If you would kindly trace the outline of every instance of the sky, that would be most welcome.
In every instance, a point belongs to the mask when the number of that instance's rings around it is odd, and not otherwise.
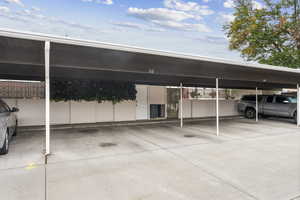
[[[159,50],[216,58],[219,58],[242,61],[239,52],[228,50],[228,40],[222,26],[235,18],[232,16],[233,11],[234,0],[0,0],[0,29],[9,29],[62,36],[83,39],[127,45]],[[260,7],[263,5],[257,1],[254,1],[256,7]]]

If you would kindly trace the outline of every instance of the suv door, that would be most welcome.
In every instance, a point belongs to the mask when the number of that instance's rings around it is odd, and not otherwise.
[[[265,101],[263,105],[263,114],[266,115],[274,116],[274,114],[276,114],[273,108],[274,108],[274,96],[266,96],[265,99]]]
[[[276,113],[277,116],[284,117],[289,117],[289,114],[290,108],[292,105],[289,99],[290,98],[288,98],[284,96],[276,96],[275,101],[274,108],[273,108]]]

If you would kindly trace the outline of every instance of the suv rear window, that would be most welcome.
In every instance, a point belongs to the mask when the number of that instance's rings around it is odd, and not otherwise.
[[[245,95],[247,96],[243,96],[241,100],[244,101],[256,101],[256,96],[254,95]],[[258,101],[261,101],[262,97],[263,96],[258,96]]]
[[[276,99],[276,103],[284,103],[286,101],[290,102],[288,98],[283,96],[277,96]]]

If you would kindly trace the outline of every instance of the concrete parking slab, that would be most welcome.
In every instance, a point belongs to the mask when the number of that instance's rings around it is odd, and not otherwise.
[[[23,168],[8,169],[4,170],[0,170],[0,199],[7,200],[41,200],[45,199],[45,170],[44,166],[31,165]]]
[[[29,132],[27,133],[22,133],[13,138],[10,144],[9,153],[6,155],[1,155],[0,158],[0,170],[3,169],[16,168],[21,167],[25,167],[32,164],[36,165],[43,164],[45,160],[43,151],[44,145],[44,133],[42,132]]]
[[[38,199],[46,190],[48,199],[93,199],[98,198],[110,200],[115,199],[214,199],[248,199],[293,200],[299,198],[300,194],[300,132],[293,123],[283,120],[264,119],[257,122],[245,119],[221,120],[221,134],[218,138],[215,134],[215,121],[200,121],[186,124],[183,129],[175,124],[134,125],[128,126],[101,127],[61,130],[52,131],[51,136],[52,153],[43,172],[43,159],[42,152],[44,136],[42,132],[23,133],[13,140],[10,153],[6,156],[0,158],[0,185],[4,184],[6,180],[10,179],[7,185],[0,190],[1,198],[3,193],[7,199]],[[14,186],[20,183],[25,184],[19,190]]]
[[[259,139],[241,140],[221,144],[223,145],[209,144],[199,145],[176,149],[169,149],[174,153],[193,163],[208,172],[246,191],[260,199],[281,200],[291,199],[300,194],[300,133],[292,133],[279,136],[257,138]]]
[[[163,200],[167,199],[180,200],[218,199],[227,200],[253,199],[253,197],[222,181],[208,174],[192,164],[186,162],[172,154],[162,150],[149,152],[139,153],[123,156],[117,156],[61,163],[47,165],[47,199],[52,200],[69,199],[76,200],[82,199],[89,200],[95,199],[118,200],[132,200],[136,199]]]
[[[87,129],[83,129],[79,130],[74,129],[59,131],[53,131],[51,138],[51,144],[52,154],[48,160],[49,163],[54,162],[58,162],[70,160],[77,160],[89,158],[93,158],[101,156],[105,156],[121,154],[126,154],[136,152],[141,152],[158,149],[158,147],[128,133],[125,127],[119,126],[121,127],[106,127]]]
[[[57,134],[57,149],[61,148],[62,157],[56,160],[56,153],[49,158],[51,164],[47,166],[48,176],[48,199],[60,199],[59,194],[70,196],[75,199],[79,198],[92,199],[99,196],[105,197],[105,199],[223,199],[272,199],[281,200],[297,198],[300,193],[300,136],[299,131],[292,122],[281,121],[263,120],[258,123],[244,119],[221,121],[222,131],[218,138],[214,133],[213,121],[207,121],[186,124],[182,130],[179,126],[159,124],[151,125],[102,128],[86,134],[84,131],[73,134],[66,133]],[[115,142],[121,146],[109,146],[105,148],[94,148],[101,142]],[[75,148],[80,149],[86,153],[77,153]],[[68,153],[74,150],[77,154],[76,156]],[[64,160],[70,155],[73,161]]]

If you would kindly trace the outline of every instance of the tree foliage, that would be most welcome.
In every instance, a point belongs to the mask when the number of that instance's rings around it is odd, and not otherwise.
[[[229,48],[232,50],[236,50],[240,51],[242,56],[248,61],[257,61],[263,64],[268,64],[293,68],[300,68],[300,0],[262,0],[264,4],[262,8],[257,8],[252,0],[235,0],[235,8],[234,15],[235,19],[229,24],[224,26],[228,36],[230,44]]]
[[[57,102],[62,101],[71,101],[69,100],[78,101],[98,101],[99,103],[103,101],[112,101],[113,103],[117,103],[126,100],[135,100],[137,91],[136,92],[135,84],[127,82],[102,81],[84,80],[52,80],[51,83],[51,92],[50,92],[52,100]]]

